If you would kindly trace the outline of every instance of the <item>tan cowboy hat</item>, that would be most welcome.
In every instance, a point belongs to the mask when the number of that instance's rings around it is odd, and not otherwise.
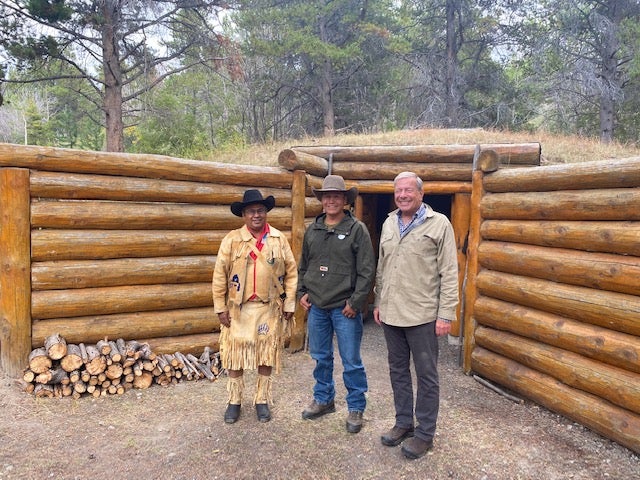
[[[347,190],[343,177],[338,175],[329,175],[323,179],[322,189],[318,189],[312,188],[312,191],[318,200],[321,200],[323,193],[330,192],[340,192],[346,195],[347,204],[353,204],[358,194],[358,191],[356,187],[352,187]]]
[[[261,192],[255,189],[245,190],[242,202],[233,202],[230,206],[231,212],[238,217],[242,217],[244,208],[253,204],[263,204],[268,212],[275,206],[275,199],[272,195],[263,199]]]

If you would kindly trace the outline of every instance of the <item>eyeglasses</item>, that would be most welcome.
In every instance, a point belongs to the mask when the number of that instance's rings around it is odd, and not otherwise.
[[[255,215],[261,216],[266,214],[267,212],[266,208],[258,208],[256,209],[245,209],[243,213],[246,215],[251,216],[257,216]]]

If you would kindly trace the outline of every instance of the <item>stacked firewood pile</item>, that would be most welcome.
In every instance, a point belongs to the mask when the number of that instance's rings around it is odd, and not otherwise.
[[[219,354],[207,347],[199,358],[191,354],[185,355],[179,352],[172,354],[155,354],[148,344],[120,339],[113,341],[107,339],[101,340],[94,345],[77,344],[69,344],[57,333],[46,338],[44,346],[33,350],[28,357],[29,366],[24,370],[23,377],[26,391],[38,397],[62,397],[71,396],[77,398],[87,394],[96,397],[107,395],[120,395],[133,388],[145,389],[154,384],[163,385],[175,384],[182,381],[204,379],[214,381],[223,373],[219,360]]]

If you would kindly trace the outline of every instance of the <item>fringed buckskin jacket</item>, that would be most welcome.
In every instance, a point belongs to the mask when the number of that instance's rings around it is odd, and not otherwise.
[[[236,318],[244,298],[247,274],[248,270],[247,265],[252,250],[251,245],[255,247],[256,241],[245,225],[228,233],[221,243],[216,260],[216,266],[213,277],[212,286],[215,313],[230,312],[231,316]],[[256,283],[256,295],[264,301],[274,304],[283,304],[282,312],[294,312],[296,306],[297,266],[288,241],[282,232],[269,225],[269,232],[261,252],[271,271],[266,270],[261,262],[256,260],[258,277]],[[282,301],[279,290],[276,286],[274,276],[281,285],[286,296]]]

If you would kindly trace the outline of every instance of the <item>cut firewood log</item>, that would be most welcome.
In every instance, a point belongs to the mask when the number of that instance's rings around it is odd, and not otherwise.
[[[83,381],[79,381],[73,384],[74,391],[81,394],[87,391],[87,386]]]
[[[131,368],[135,363],[137,361],[135,357],[131,356],[133,357],[124,357],[122,361],[123,368]]]
[[[33,394],[36,386],[34,383],[27,383],[25,387],[24,386],[24,390],[26,393]]]
[[[191,354],[187,354],[187,359],[189,359],[196,368],[200,371],[202,375],[200,376],[204,376],[211,381],[215,380],[215,377],[208,367],[207,367],[199,362],[198,358]]]
[[[65,397],[71,396],[74,393],[74,389],[72,385],[68,384],[66,385],[62,385],[62,396]]]
[[[57,333],[49,336],[45,338],[44,347],[48,356],[53,360],[58,360],[62,358],[66,355],[67,351],[67,344],[64,338]]]
[[[109,341],[109,344],[111,348],[109,355],[112,361],[115,362],[121,362],[123,356],[119,349],[115,341]]]
[[[61,383],[64,379],[68,379],[68,373],[61,368],[57,368],[52,370],[51,369],[36,376],[35,381],[36,383],[45,384],[57,384]]]
[[[156,362],[149,360],[143,360],[142,364],[143,370],[151,372],[152,371],[156,368]]]
[[[158,363],[158,367],[160,367],[163,372],[167,372],[171,371],[172,367],[166,357],[166,355],[158,355],[157,359]]]
[[[45,348],[41,347],[33,350],[29,355],[28,362],[30,370],[37,374],[42,373],[50,369],[52,365],[52,359],[48,356]]]
[[[98,341],[95,346],[101,354],[106,356],[107,354],[108,356],[111,351],[111,346],[107,338]]]
[[[120,352],[123,357],[126,356],[126,343],[124,339],[120,338],[116,339],[116,344],[119,352]]]
[[[53,387],[52,385],[42,384],[37,384],[34,389],[34,395],[39,398],[52,398],[55,396]]]
[[[144,359],[152,361],[155,360],[157,355],[153,352],[149,344],[145,343],[140,346],[139,350],[141,354]]]
[[[81,356],[83,361],[83,363],[87,363],[89,361],[88,356],[86,349],[86,345],[83,343],[79,343],[79,347],[81,352]]]
[[[153,376],[150,372],[146,371],[142,371],[141,375],[135,377],[133,384],[135,388],[140,389],[145,389],[150,387],[153,381]]]
[[[121,364],[119,363],[112,363],[112,364],[108,366],[105,372],[107,378],[111,380],[113,380],[121,377],[123,372],[123,368]]]
[[[191,361],[187,359],[185,355],[180,352],[176,352],[175,354],[182,364],[184,365],[183,372],[187,377],[188,380],[192,380],[193,378],[198,379],[200,376],[200,372],[195,365],[192,365]]]
[[[67,352],[65,356],[60,359],[60,364],[63,369],[68,372],[71,372],[80,368],[84,362],[82,356],[81,351],[79,346],[74,344],[67,344]]]
[[[85,364],[85,369],[92,375],[96,375],[102,372],[106,369],[106,359],[95,346],[86,346],[86,350],[88,358],[88,360]]]
[[[175,357],[175,355],[169,354],[165,354],[165,357],[171,366],[175,368],[178,367],[179,363],[179,362]]]
[[[132,357],[136,359],[136,360],[140,357],[141,353],[139,352],[141,345],[140,343],[134,340],[133,340],[126,343],[125,355],[128,357]]]
[[[30,383],[34,381],[36,376],[35,372],[29,369],[26,369],[23,373],[23,377],[22,377],[25,382]]]

